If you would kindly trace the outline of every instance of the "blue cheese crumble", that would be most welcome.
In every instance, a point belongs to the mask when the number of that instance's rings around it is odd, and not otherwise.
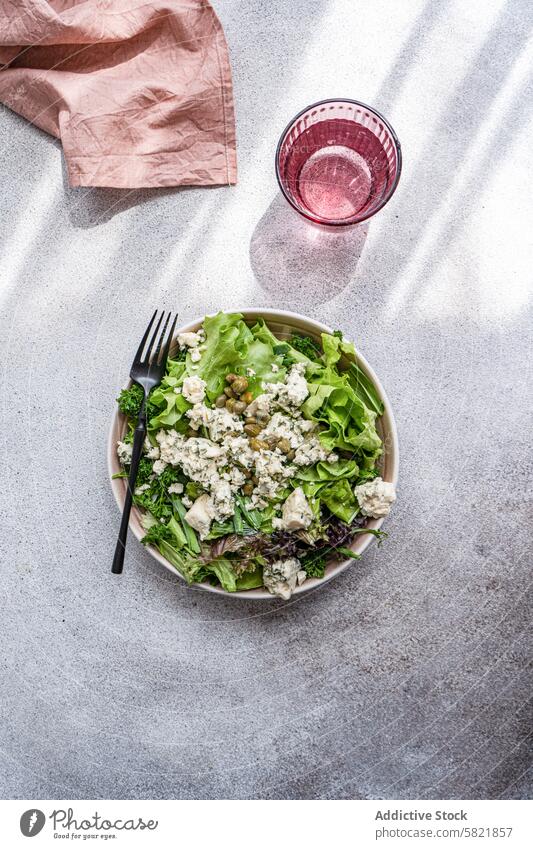
[[[189,376],[184,379],[182,387],[182,392],[183,396],[189,403],[194,404],[200,403],[205,398],[205,392],[206,382],[196,376]]]
[[[354,488],[354,493],[356,497],[363,515],[368,517],[379,518],[385,517],[390,511],[391,505],[396,499],[395,486],[390,482],[385,482],[380,476]]]
[[[309,504],[301,487],[297,487],[288,497],[285,501],[283,505],[281,518],[274,518],[272,524],[275,529],[290,531],[294,531],[308,528],[312,522],[314,517],[313,511]]]
[[[117,443],[117,454],[120,462],[124,465],[128,465],[131,463],[132,453],[132,444],[119,441]]]
[[[300,562],[295,558],[289,558],[284,560],[279,560],[264,566],[263,573],[263,580],[265,588],[272,594],[278,596],[285,600],[289,600],[294,590],[305,581],[307,576],[305,571],[301,569]]]

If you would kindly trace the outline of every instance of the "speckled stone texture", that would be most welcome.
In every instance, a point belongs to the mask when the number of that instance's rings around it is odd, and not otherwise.
[[[529,795],[529,618],[531,447],[531,191],[531,5],[527,0],[456,2],[357,2],[353,0],[217,0],[231,51],[238,122],[240,182],[236,188],[123,192],[67,188],[59,144],[4,108],[0,113],[3,190],[0,194],[2,305],[2,551],[1,794],[8,798],[377,798],[519,798]],[[148,317],[156,305],[179,310],[184,321],[221,307],[272,306],[297,310],[342,329],[357,344],[381,377],[395,409],[401,444],[400,500],[386,527],[391,537],[325,588],[286,604],[230,601],[189,588],[155,563],[132,539],[121,579],[109,574],[119,516],[106,479],[105,444],[114,401]],[[279,199],[272,158],[279,133],[293,114],[314,99],[346,95],[371,103],[388,116],[402,141],[405,167],[397,195],[367,227],[330,235],[305,224]]]

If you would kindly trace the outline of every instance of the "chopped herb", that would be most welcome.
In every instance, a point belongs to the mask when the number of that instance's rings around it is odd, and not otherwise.
[[[302,558],[300,562],[308,577],[323,578],[325,573],[326,560],[323,554],[312,553]]]
[[[133,384],[130,388],[121,390],[117,400],[120,411],[130,419],[137,419],[144,395],[143,389],[137,384]],[[148,420],[155,413],[154,408],[150,401],[149,395],[146,410]]]
[[[320,346],[309,336],[295,335],[291,337],[290,343],[292,347],[312,360],[316,360],[321,354]]]
[[[164,524],[158,523],[154,523],[147,531],[145,535],[142,539],[142,543],[145,545],[157,545],[161,540],[172,541],[173,535],[170,529]]]

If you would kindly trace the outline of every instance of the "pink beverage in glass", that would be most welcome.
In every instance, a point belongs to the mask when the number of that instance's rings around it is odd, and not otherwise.
[[[305,217],[319,224],[337,226],[354,224],[369,218],[385,205],[395,191],[401,173],[401,151],[400,144],[390,124],[377,112],[364,104],[350,100],[326,100],[308,107],[293,119],[282,134],[276,153],[276,173],[281,190],[291,205]]]

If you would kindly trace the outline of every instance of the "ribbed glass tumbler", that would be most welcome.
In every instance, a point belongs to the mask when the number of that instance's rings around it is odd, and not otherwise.
[[[325,100],[307,107],[294,118],[283,132],[276,151],[276,172],[281,191],[292,206],[305,217],[319,224],[329,226],[343,226],[355,224],[371,217],[387,203],[397,187],[401,170],[401,147],[395,132],[383,116],[363,103],[351,100]]]

